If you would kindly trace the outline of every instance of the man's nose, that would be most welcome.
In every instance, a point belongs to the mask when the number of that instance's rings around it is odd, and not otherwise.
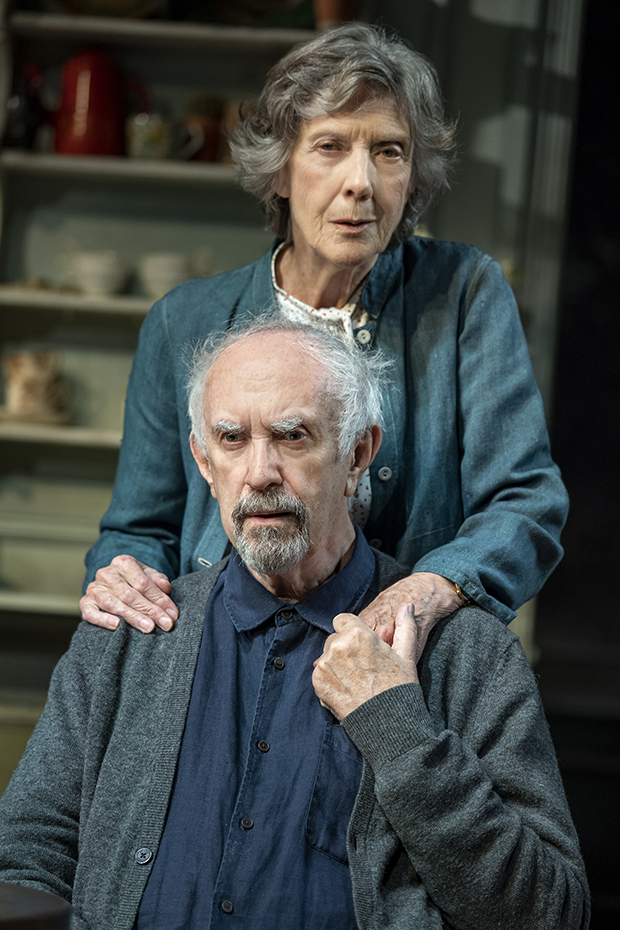
[[[272,485],[278,485],[282,483],[278,455],[272,443],[268,441],[258,441],[252,443],[248,451],[248,464],[246,478],[246,485],[257,490],[263,490]]]
[[[372,158],[370,152],[364,149],[354,149],[349,156],[346,163],[347,174],[346,179],[347,192],[352,195],[357,199],[366,199],[372,195],[373,191],[373,179],[374,167]]]

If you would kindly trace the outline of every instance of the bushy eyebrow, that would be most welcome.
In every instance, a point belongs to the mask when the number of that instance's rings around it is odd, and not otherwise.
[[[235,423],[231,421],[220,420],[213,426],[211,431],[213,435],[220,435],[224,433],[239,433],[243,431],[242,427],[239,423]]]
[[[294,416],[291,416],[278,421],[272,422],[271,427],[272,432],[277,433],[284,433],[297,428],[303,423],[303,418],[298,415]]]

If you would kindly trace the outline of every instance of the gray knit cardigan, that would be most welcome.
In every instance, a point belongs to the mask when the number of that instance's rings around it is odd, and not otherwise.
[[[465,608],[434,628],[419,666],[421,685],[403,685],[378,695],[344,719],[344,728],[363,754],[364,772],[348,831],[348,851],[356,915],[360,930],[433,930],[447,927],[462,930],[575,930],[588,927],[589,901],[584,869],[537,688],[516,637],[490,614]],[[206,601],[225,562],[175,581],[172,591],[181,613],[173,632],[146,636],[123,624],[112,634],[82,622],[53,675],[46,707],[0,805],[0,879],[58,893],[73,903],[75,930],[131,930],[162,834],[197,662]],[[376,593],[406,573],[395,562],[377,553]]]

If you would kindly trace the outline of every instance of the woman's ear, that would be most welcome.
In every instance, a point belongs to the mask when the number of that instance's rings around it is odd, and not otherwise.
[[[277,175],[273,185],[275,193],[282,198],[286,199],[290,198],[290,166],[287,161],[287,164],[280,169]]]
[[[379,449],[382,439],[382,432],[380,427],[375,424],[372,428],[368,430],[358,442],[354,450],[350,468],[347,477],[345,492],[345,497],[352,497],[362,476],[374,459]]]

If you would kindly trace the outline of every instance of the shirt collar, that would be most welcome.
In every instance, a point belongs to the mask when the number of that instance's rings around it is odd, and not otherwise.
[[[223,597],[227,611],[237,632],[245,632],[255,629],[264,623],[279,610],[289,608],[294,610],[306,621],[328,633],[333,633],[332,619],[338,614],[344,612],[358,613],[361,608],[363,599],[372,581],[375,571],[375,558],[359,528],[355,527],[356,543],[353,555],[343,569],[322,585],[313,590],[300,602],[290,605],[278,598],[262,586],[249,572],[234,549],[224,575]]]

